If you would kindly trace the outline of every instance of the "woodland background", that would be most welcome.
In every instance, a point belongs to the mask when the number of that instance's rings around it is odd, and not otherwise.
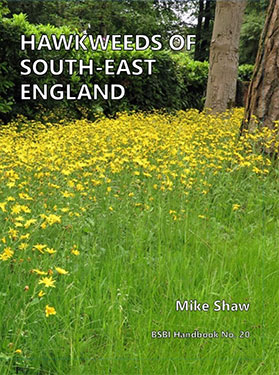
[[[32,118],[39,117],[39,113],[50,113],[54,111],[62,118],[66,113],[68,117],[77,118],[85,117],[92,119],[101,114],[113,115],[117,112],[127,110],[142,110],[147,111],[164,108],[168,111],[193,108],[202,109],[204,105],[208,75],[208,66],[210,42],[213,28],[216,2],[211,0],[190,1],[156,0],[136,1],[132,0],[116,1],[112,0],[104,1],[95,0],[81,1],[12,1],[1,1],[0,54],[0,117],[5,123],[18,114]],[[60,76],[55,78],[49,74],[43,77],[24,77],[24,82],[34,84],[53,83],[72,83],[76,88],[83,83],[120,83],[126,86],[126,97],[120,101],[101,100],[77,102],[65,101],[61,102],[39,100],[35,103],[20,100],[20,84],[23,78],[20,74],[19,62],[28,56],[32,59],[43,58],[47,60],[53,58],[80,58],[81,52],[69,51],[20,51],[20,35],[34,33],[38,36],[42,34],[67,34],[84,31],[94,34],[145,34],[150,37],[155,34],[161,34],[164,43],[172,34],[196,34],[196,47],[190,52],[184,51],[176,52],[166,49],[162,51],[139,51],[133,54],[126,51],[115,52],[108,50],[104,53],[86,53],[86,58],[94,58],[100,60],[113,57],[117,61],[124,58],[128,61],[137,58],[153,58],[157,60],[155,73],[148,77],[146,73],[141,76],[131,76],[107,77],[101,72],[94,77],[82,76]],[[247,4],[240,37],[238,86],[236,102],[236,106],[243,106],[247,91],[248,84],[252,74],[261,32],[264,22],[268,2],[251,0]]]

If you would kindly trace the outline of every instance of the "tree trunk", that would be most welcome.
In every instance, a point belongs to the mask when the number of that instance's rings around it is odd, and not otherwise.
[[[203,28],[203,39],[201,45],[201,50],[206,50],[208,47],[210,43],[209,29],[211,17],[211,0],[206,0],[206,2],[204,14],[205,18]]]
[[[204,21],[202,33],[201,52],[201,57],[200,61],[208,61],[209,57],[210,44],[212,35],[213,28],[211,24],[211,20],[214,20],[214,18],[216,2],[211,0],[206,0],[206,4],[204,14],[205,19]]]
[[[245,111],[245,117],[246,121],[242,124],[244,129],[253,130],[256,126],[265,126],[272,129],[274,126],[274,121],[279,121],[279,0],[271,0],[267,11],[267,15],[259,46],[252,80],[249,88]],[[252,116],[256,116],[257,120],[259,121],[259,125],[257,125]]]
[[[196,60],[200,60],[201,50],[202,31],[203,14],[204,2],[203,0],[199,0],[199,5],[198,22],[196,32],[196,37],[195,50],[194,59]]]
[[[210,64],[206,98],[205,107],[213,109],[213,113],[222,112],[234,106],[235,102],[237,77],[238,73],[238,51],[241,26],[246,3],[246,0],[217,0],[216,4],[215,19],[210,49]]]

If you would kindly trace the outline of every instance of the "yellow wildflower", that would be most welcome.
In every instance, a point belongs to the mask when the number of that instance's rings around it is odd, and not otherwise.
[[[26,243],[22,243],[18,246],[19,250],[23,250],[27,248],[28,244]]]
[[[13,257],[14,253],[14,252],[10,247],[6,247],[8,248],[5,248],[3,252],[0,255],[0,260],[5,261],[12,257]]]
[[[14,219],[17,221],[24,221],[24,217],[20,216],[19,216]]]
[[[7,212],[5,207],[6,207],[7,202],[3,202],[1,203],[0,201],[0,208],[3,212]]]
[[[35,223],[36,223],[37,220],[35,219],[30,219],[26,221],[24,225],[24,226],[27,230],[30,226],[31,225]]]
[[[39,284],[44,284],[46,288],[47,287],[55,287],[54,282],[55,284],[55,280],[52,279],[52,276],[48,277],[45,277],[40,280],[39,279]]]
[[[28,234],[22,235],[20,237],[21,240],[28,239],[30,237],[30,233],[26,233]]]
[[[56,270],[59,274],[64,275],[70,273],[68,271],[64,270],[64,269],[59,267],[55,267]]]
[[[52,248],[48,248],[48,246],[45,250],[47,253],[52,254],[57,253],[55,252],[57,251]]]
[[[39,251],[40,253],[44,254],[44,253],[43,249],[46,248],[47,245],[37,244],[33,246],[33,251],[34,249]]]
[[[9,238],[13,239],[14,241],[17,237],[18,233],[18,231],[12,228],[10,228],[9,231]]]
[[[22,199],[27,200],[32,200],[34,199],[27,194],[25,193],[19,193],[19,197]]]
[[[232,206],[233,211],[236,211],[240,209],[238,208],[242,207],[238,204],[233,204],[233,208]]]
[[[40,275],[47,275],[47,272],[41,271],[38,269],[32,269],[32,272],[37,274]]]
[[[78,250],[74,250],[74,248],[71,252],[72,254],[76,256],[80,255],[80,252]]]
[[[15,201],[15,198],[11,196],[10,196],[5,199],[8,201]]]
[[[45,310],[45,314],[47,318],[49,315],[55,315],[56,313],[55,308],[48,305],[46,305]]]
[[[43,290],[40,290],[39,294],[38,292],[38,297],[41,298],[46,294]]]
[[[44,222],[39,226],[43,229],[45,229],[47,227],[47,223],[45,222]]]
[[[29,209],[30,208],[24,205],[21,205],[21,210],[26,213],[31,213],[31,210]]]
[[[41,218],[44,219],[47,224],[52,225],[56,223],[61,223],[61,216],[56,216],[58,215],[51,214],[48,216],[44,214],[41,214]]]

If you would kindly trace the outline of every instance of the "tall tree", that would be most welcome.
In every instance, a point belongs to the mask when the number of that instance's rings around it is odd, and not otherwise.
[[[194,59],[196,60],[203,61],[208,60],[210,43],[212,31],[212,26],[214,17],[215,9],[215,1],[211,0],[199,0],[197,17],[198,21],[196,28],[196,39]]]
[[[247,101],[246,103],[245,118],[246,120],[242,126],[251,130],[256,126],[256,124],[252,116],[256,116],[259,121],[259,126],[266,126],[270,128],[274,128],[274,121],[279,121],[279,0],[270,0],[264,27],[261,37],[256,60],[255,67],[251,83],[249,88]]]
[[[203,0],[199,0],[198,20],[198,21],[196,29],[196,38],[195,51],[194,58],[195,60],[199,60],[201,51],[201,44],[202,36],[201,38],[202,30],[203,19],[204,7],[204,2]]]
[[[207,88],[205,107],[210,108],[216,113],[225,111],[225,110],[234,106],[235,102],[237,77],[238,73],[238,63],[239,57],[238,50],[241,25],[246,3],[246,0],[217,0],[215,15],[215,19],[210,49],[210,64]]]

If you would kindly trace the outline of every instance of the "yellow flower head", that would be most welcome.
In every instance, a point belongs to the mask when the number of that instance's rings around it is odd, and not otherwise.
[[[8,248],[5,248],[3,252],[0,255],[0,260],[5,261],[12,257],[13,257],[14,252],[10,247],[6,247]]]
[[[9,201],[15,201],[15,198],[10,196],[9,197],[8,196],[6,200]]]
[[[53,215],[55,214],[50,214],[49,216],[45,216],[45,218],[46,222],[50,225],[52,225],[56,223],[61,223],[61,216]]]
[[[10,228],[9,231],[9,237],[13,239],[14,241],[17,237],[18,233],[18,231],[12,228]]]
[[[41,271],[38,269],[32,269],[32,272],[37,274],[40,275],[47,275],[47,272]]]
[[[28,219],[24,225],[24,226],[27,230],[30,226],[31,225],[35,223],[36,223],[37,220],[35,219],[29,219],[29,221]]]
[[[30,237],[30,233],[26,233],[28,234],[22,235],[20,237],[21,240],[28,239]]]
[[[52,248],[46,248],[45,251],[50,254],[52,254],[57,253],[55,252],[57,251]]]
[[[233,211],[239,210],[240,207],[242,207],[238,204],[233,204],[233,208],[232,206]]]
[[[33,251],[35,249],[39,251],[39,252],[43,254],[45,252],[43,250],[46,246],[47,245],[37,244],[33,246]]]
[[[21,250],[23,250],[27,248],[28,244],[26,243],[22,243],[17,247]]]
[[[45,310],[45,314],[47,318],[49,315],[55,315],[56,313],[56,312],[55,308],[48,305],[46,305]]]
[[[59,267],[55,267],[56,270],[59,274],[63,275],[68,274],[68,271],[64,270],[64,269]]]
[[[76,256],[80,255],[80,251],[78,250],[76,245],[75,244],[71,250],[71,253]]]
[[[55,284],[55,280],[52,279],[52,275],[51,277],[45,277],[40,280],[39,279],[39,284],[43,284],[47,287],[55,287],[54,282]]]
[[[39,294],[38,292],[38,297],[40,298],[44,296],[45,294],[46,293],[42,291],[44,290],[40,290]]]

